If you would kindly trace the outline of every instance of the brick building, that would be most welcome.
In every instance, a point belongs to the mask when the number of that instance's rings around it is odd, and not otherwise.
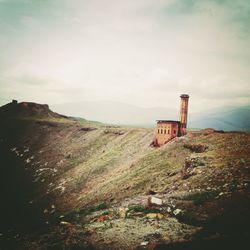
[[[188,107],[189,95],[183,94],[179,97],[181,97],[180,112],[180,121],[166,120],[157,120],[156,135],[154,141],[154,145],[157,146],[161,146],[165,144],[171,140],[172,139],[178,136],[182,136],[186,134],[187,122]]]

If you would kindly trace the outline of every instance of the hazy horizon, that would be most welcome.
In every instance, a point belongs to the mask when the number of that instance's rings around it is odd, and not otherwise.
[[[0,25],[1,29],[0,40],[1,51],[0,66],[0,106],[14,99],[56,105],[77,102],[113,101],[144,108],[162,107],[172,109],[179,109],[179,94],[186,93],[190,95],[190,112],[194,113],[221,107],[238,107],[250,105],[250,73],[249,69],[250,55],[249,47],[250,41],[249,17],[250,5],[249,1],[217,0],[136,0],[132,1],[112,0],[73,1],[65,0],[44,1],[26,0],[0,0]]]

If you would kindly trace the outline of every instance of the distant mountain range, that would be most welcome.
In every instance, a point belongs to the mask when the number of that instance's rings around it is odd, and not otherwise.
[[[106,123],[124,125],[128,125],[148,127],[154,127],[156,119],[166,119],[179,120],[179,109],[171,109],[159,107],[149,108],[144,108],[140,107],[117,102],[103,101],[97,102],[90,102],[70,103],[51,105],[52,110],[66,115],[85,118],[89,120],[94,120]],[[206,128],[210,127],[222,130],[233,130],[250,131],[250,106],[239,107],[226,107],[203,112],[201,113],[194,113],[190,112],[188,119],[188,128]]]
[[[229,107],[218,109],[211,110],[207,112],[203,113],[196,114],[192,114],[191,119],[190,117],[189,127],[193,127],[200,128],[210,127],[218,129],[227,130],[250,131],[250,106],[246,106],[242,107]]]

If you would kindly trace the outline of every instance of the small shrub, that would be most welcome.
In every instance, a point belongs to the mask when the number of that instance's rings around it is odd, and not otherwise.
[[[184,148],[186,148],[192,151],[192,152],[199,153],[205,152],[208,148],[208,146],[203,144],[184,144]]]
[[[105,211],[101,214],[104,215],[108,215],[112,212],[108,210],[106,211]]]
[[[96,128],[90,127],[83,127],[78,130],[80,131],[85,131],[86,132],[96,130]]]
[[[184,169],[185,167],[185,169],[198,167],[199,166],[205,166],[205,163],[201,160],[203,159],[197,158],[187,158],[185,161]]]
[[[95,206],[89,208],[90,211],[93,212],[106,209],[109,208],[109,205],[104,202],[102,203],[101,203]]]
[[[182,179],[186,179],[195,174],[194,169],[195,168],[199,166],[205,166],[205,163],[199,158],[187,158],[185,161],[185,163],[181,171]]]
[[[131,212],[141,212],[146,214],[147,213],[159,213],[159,210],[157,209],[150,208],[146,206],[138,205],[132,205],[134,206],[130,206],[128,211]]]
[[[202,221],[199,220],[195,214],[194,214],[186,211],[181,213],[177,215],[176,214],[176,218],[177,218],[179,222],[184,223],[190,225],[196,226],[200,226],[202,225]]]
[[[183,197],[184,200],[192,200],[195,205],[201,205],[210,200],[212,200],[217,196],[219,192],[217,191],[206,191],[202,192],[199,192],[187,195],[188,196]]]
[[[182,169],[181,171],[181,175],[183,180],[187,179],[195,174],[193,173],[195,172],[189,171],[187,170],[189,169]]]
[[[78,221],[79,219],[80,218],[85,216],[93,212],[94,212],[102,210],[109,208],[109,205],[104,202],[105,203],[101,203],[95,206],[93,206],[86,208],[80,209],[76,209],[65,214],[64,213],[64,218],[70,221]]]

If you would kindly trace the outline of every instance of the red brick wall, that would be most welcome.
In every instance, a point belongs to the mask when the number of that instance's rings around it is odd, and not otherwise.
[[[180,112],[180,116],[181,130],[180,128],[181,132],[181,136],[186,135],[187,120],[188,110],[188,105],[189,97],[181,97]]]
[[[178,123],[174,122],[159,122],[157,123],[156,132],[156,145],[160,146],[165,144],[169,141],[174,138],[178,135]]]

